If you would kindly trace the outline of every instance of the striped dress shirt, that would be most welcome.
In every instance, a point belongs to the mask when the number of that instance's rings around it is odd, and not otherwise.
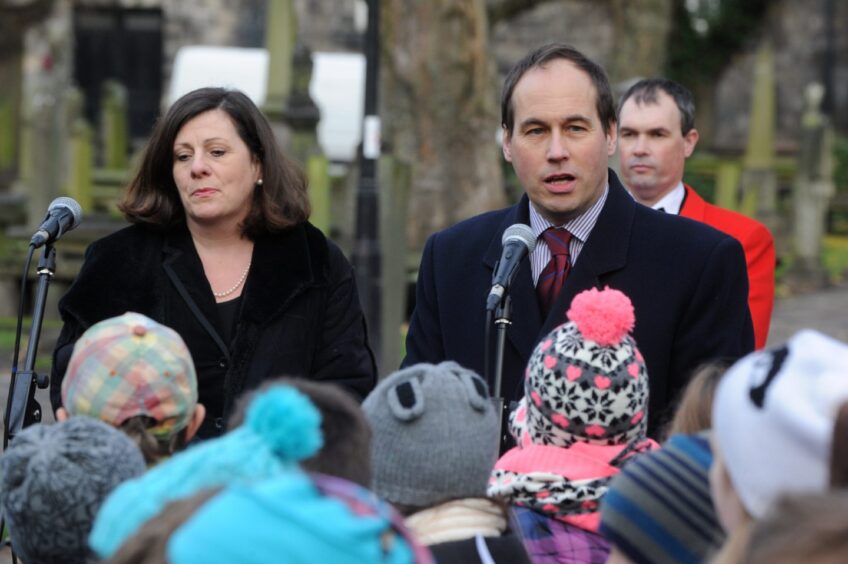
[[[550,251],[541,234],[550,227],[563,227],[573,235],[569,247],[571,265],[574,266],[584,245],[596,223],[607,198],[609,189],[607,185],[603,193],[596,203],[581,215],[561,225],[554,225],[537,212],[531,201],[529,205],[530,226],[538,242],[530,257],[533,283],[536,287],[542,271],[551,259]]]

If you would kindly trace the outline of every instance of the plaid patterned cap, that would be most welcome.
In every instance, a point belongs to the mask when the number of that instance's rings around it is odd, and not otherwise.
[[[85,415],[97,418],[114,426],[119,426],[132,417],[142,415],[152,417],[159,424],[148,430],[156,437],[166,439],[185,428],[194,412],[197,402],[197,377],[191,356],[182,338],[174,331],[138,313],[127,313],[93,325],[82,335],[75,345],[62,386],[62,403],[71,415]]]

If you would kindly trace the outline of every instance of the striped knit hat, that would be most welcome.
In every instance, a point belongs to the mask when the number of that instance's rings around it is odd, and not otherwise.
[[[191,356],[181,337],[174,331],[138,313],[127,313],[121,316],[105,320],[90,327],[76,343],[62,385],[62,403],[71,415],[84,415],[97,418],[116,427],[135,416],[148,416],[159,423],[149,430],[156,437],[166,439],[185,428],[194,412],[198,398],[196,373]]]
[[[724,533],[717,519],[711,498],[708,477],[712,456],[707,433],[695,435],[673,435],[661,449],[635,457],[611,483],[602,504],[600,532],[634,563],[691,563],[702,562],[723,543]]]

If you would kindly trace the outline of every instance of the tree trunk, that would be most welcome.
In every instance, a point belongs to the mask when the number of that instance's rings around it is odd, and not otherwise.
[[[612,18],[614,43],[608,73],[613,84],[633,78],[643,78],[660,76],[664,68],[672,17],[673,0],[610,0],[609,5]]]
[[[17,153],[21,97],[22,77],[23,38],[27,27],[43,19],[48,15],[52,5],[52,0],[32,0],[27,2],[18,2],[0,1],[0,106],[10,108],[13,119],[11,136],[16,140],[12,147],[15,154],[11,157],[12,164],[8,168],[0,166],[0,192],[6,191],[18,172],[17,167],[18,157]],[[1,134],[10,135],[9,131]]]
[[[407,236],[411,251],[420,250],[427,236],[464,218],[505,205],[500,153],[495,142],[499,124],[497,88],[488,43],[488,22],[485,0],[385,0],[382,10],[383,60],[384,141],[393,153],[412,165],[412,180],[407,227]]]

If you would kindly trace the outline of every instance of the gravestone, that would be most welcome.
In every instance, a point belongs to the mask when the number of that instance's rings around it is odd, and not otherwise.
[[[802,118],[802,130],[797,174],[793,189],[793,232],[794,263],[784,279],[790,288],[797,291],[810,291],[822,288],[829,283],[827,273],[822,263],[822,239],[825,233],[826,219],[829,203],[835,192],[833,177],[833,132],[827,118],[820,110],[825,91],[820,83],[811,83],[805,90],[805,111]]]

